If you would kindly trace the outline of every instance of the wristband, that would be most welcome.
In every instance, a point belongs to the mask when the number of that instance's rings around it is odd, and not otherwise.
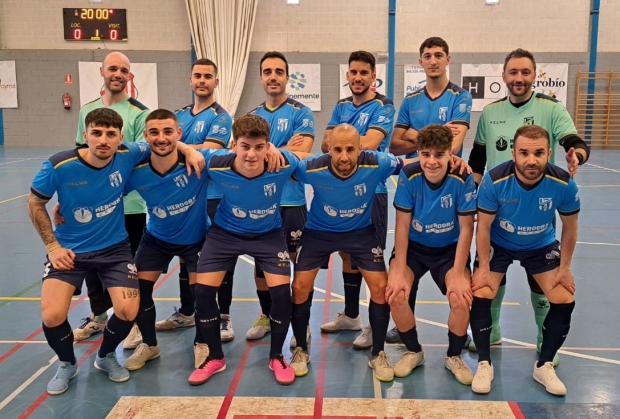
[[[62,247],[59,243],[58,241],[55,241],[51,243],[46,245],[46,247],[48,254]]]

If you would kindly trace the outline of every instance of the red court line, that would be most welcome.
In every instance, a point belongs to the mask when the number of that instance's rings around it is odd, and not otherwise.
[[[515,419],[525,419],[525,417],[520,408],[517,402],[508,402],[509,405],[515,417]]]
[[[318,419],[322,418],[323,405],[325,386],[325,382],[327,355],[328,339],[325,334],[321,334],[320,352],[317,378],[315,394],[314,413],[314,418]],[[323,319],[323,324],[329,322],[332,281],[333,275],[333,254],[332,254],[329,261],[326,284]]]
[[[11,212],[16,210],[21,209],[26,207],[26,205],[22,205],[22,206],[17,207],[7,210],[0,212],[0,215]]]
[[[248,342],[241,357],[232,380],[217,416],[217,419],[225,419],[227,415],[242,376],[250,353],[253,346],[254,346],[254,342]]]

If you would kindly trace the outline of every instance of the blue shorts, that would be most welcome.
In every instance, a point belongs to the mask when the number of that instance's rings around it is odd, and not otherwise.
[[[160,239],[153,235],[147,230],[143,234],[135,259],[138,272],[162,272],[166,271],[172,259],[176,256],[184,259],[188,272],[195,273],[197,269],[198,255],[202,248],[204,240],[194,244],[186,245],[173,244]]]
[[[295,271],[310,271],[327,265],[331,254],[340,251],[345,252],[350,255],[353,264],[363,270],[381,272],[385,272],[385,264],[382,249],[377,237],[375,227],[371,226],[365,228],[348,232],[337,233],[306,229],[302,235],[295,264]]]
[[[528,273],[534,275],[554,270],[560,266],[561,251],[560,250],[560,242],[556,240],[555,242],[548,246],[539,249],[524,251],[514,251],[508,250],[496,244],[491,243],[490,271],[493,272],[505,274],[513,261],[518,260]],[[478,258],[477,254],[474,263],[474,267],[478,268]]]
[[[425,274],[430,271],[431,276],[443,295],[446,295],[447,289],[445,278],[447,273],[454,265],[457,243],[443,247],[433,247],[425,246],[410,240],[408,244],[407,259],[407,266],[412,270],[416,283]],[[466,268],[470,269],[472,259],[468,257]],[[393,249],[390,259],[390,264],[395,255]]]
[[[290,276],[290,260],[282,228],[259,234],[238,234],[227,231],[213,224],[210,229],[201,251],[197,269],[197,273],[205,273],[227,271],[233,271],[238,257],[245,254],[254,258],[256,269],[261,270],[269,274]]]
[[[130,242],[127,238],[126,240],[101,250],[86,253],[76,254],[74,262],[74,268],[71,270],[56,270],[52,265],[48,257],[45,265],[42,280],[52,278],[60,280],[81,289],[84,278],[87,274],[92,272],[97,273],[105,289],[114,287],[139,289],[137,270],[131,252]]]
[[[296,253],[302,233],[307,220],[307,205],[302,205],[300,206],[280,206],[280,213],[282,218],[283,228],[287,246],[289,253]]]

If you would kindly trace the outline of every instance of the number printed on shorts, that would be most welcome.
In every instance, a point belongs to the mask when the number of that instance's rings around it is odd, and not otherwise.
[[[49,274],[51,266],[51,262],[49,262],[45,264],[45,268],[42,275],[42,279],[46,278]]]

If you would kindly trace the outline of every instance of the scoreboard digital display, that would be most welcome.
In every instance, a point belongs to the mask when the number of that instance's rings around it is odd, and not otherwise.
[[[72,41],[97,41],[101,40],[112,41],[128,41],[126,9],[90,8],[63,8],[64,39]]]

